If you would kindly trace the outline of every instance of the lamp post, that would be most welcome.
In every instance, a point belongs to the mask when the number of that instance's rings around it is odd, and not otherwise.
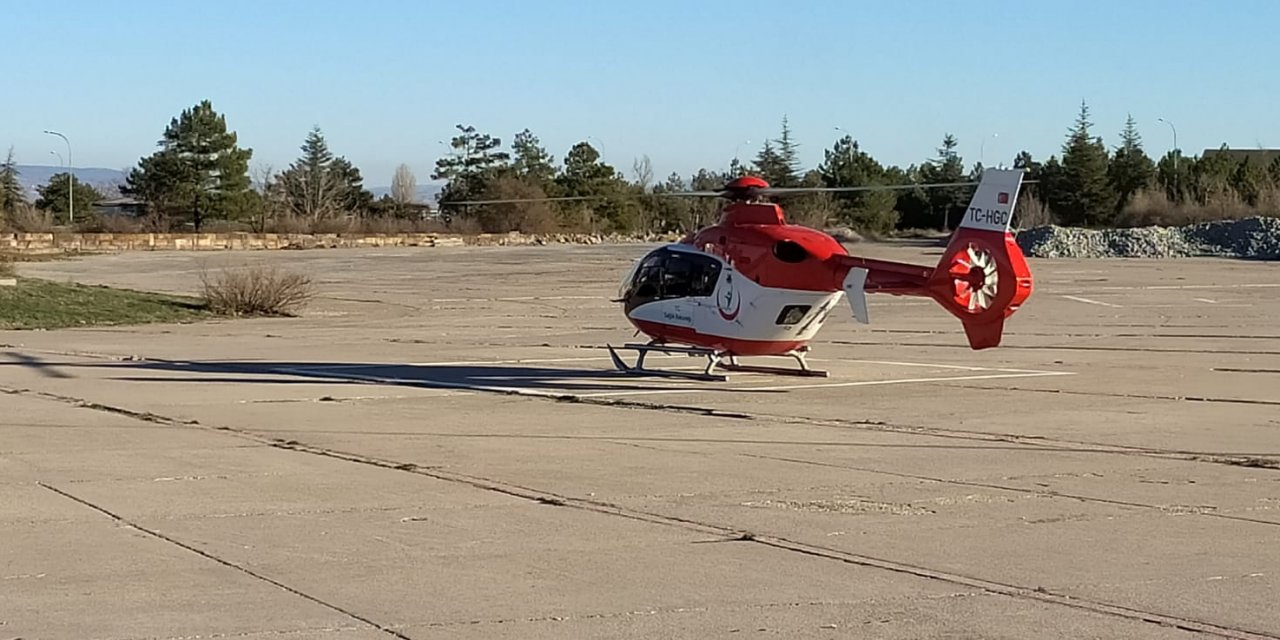
[[[993,133],[983,138],[980,144],[980,163],[985,169],[985,155],[984,157],[985,149],[985,142],[987,138],[998,138],[999,134],[997,133]]]
[[[735,149],[733,159],[733,166],[737,167],[741,166],[739,153],[742,146],[751,144],[751,140],[744,140],[734,147]]]
[[[1176,128],[1172,122],[1161,117],[1156,120],[1159,122],[1163,122],[1169,125],[1172,131],[1173,139],[1173,167],[1174,189],[1175,199],[1180,199],[1178,165],[1178,157],[1181,151],[1178,149]]]
[[[44,133],[57,136],[62,138],[66,144],[68,152],[66,161],[67,165],[69,184],[68,192],[69,214],[68,220],[69,224],[74,224],[74,200],[73,196],[74,190],[74,171],[71,164],[72,157],[71,146],[68,138],[61,133],[45,129]]]

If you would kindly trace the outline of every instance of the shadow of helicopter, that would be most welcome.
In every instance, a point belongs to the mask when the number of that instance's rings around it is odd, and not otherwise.
[[[659,380],[611,369],[588,369],[512,364],[461,363],[457,364],[422,364],[282,361],[174,360],[147,359],[104,363],[61,365],[65,367],[89,367],[112,370],[123,374],[110,376],[113,380],[133,382],[165,382],[284,385],[336,384],[371,384],[516,393],[529,392],[545,395],[571,396],[577,393],[664,390],[693,390],[713,392],[781,393],[779,390],[756,390],[721,386],[714,383],[664,380],[665,384],[654,384]],[[142,375],[146,371],[187,374],[180,376]]]

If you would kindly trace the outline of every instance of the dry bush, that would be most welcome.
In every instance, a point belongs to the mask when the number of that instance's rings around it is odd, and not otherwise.
[[[1016,222],[1015,229],[1029,229],[1053,224],[1054,218],[1051,211],[1046,202],[1029,192],[1023,192],[1018,198],[1015,209],[1015,218]]]
[[[233,270],[224,269],[217,277],[211,277],[206,273],[202,273],[203,297],[210,310],[220,315],[239,316],[289,316],[314,296],[313,282],[304,275],[282,271],[273,266],[254,266]]]
[[[45,233],[53,231],[56,226],[53,213],[49,211],[38,209],[28,204],[19,204],[5,218],[5,223],[7,228],[13,231],[31,233]]]
[[[0,277],[7,278],[11,278],[16,277],[16,272],[14,266],[14,260],[12,256],[6,253],[0,253]]]
[[[1217,220],[1233,220],[1259,215],[1277,215],[1276,204],[1280,204],[1280,195],[1273,189],[1264,190],[1259,196],[1258,207],[1250,206],[1234,190],[1222,189],[1207,195],[1205,203],[1171,201],[1162,190],[1139,191],[1122,210],[1116,225],[1122,227],[1161,226],[1179,226]]]

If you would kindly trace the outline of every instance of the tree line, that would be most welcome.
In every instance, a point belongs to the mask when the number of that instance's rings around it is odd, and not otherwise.
[[[714,199],[658,197],[675,192],[716,190],[735,177],[753,173],[780,187],[839,187],[967,182],[979,178],[982,163],[966,167],[954,136],[945,134],[931,159],[905,167],[880,163],[848,134],[834,141],[816,167],[803,168],[789,123],[784,116],[778,135],[766,141],[748,162],[735,158],[726,167],[655,179],[649,157],[638,158],[627,173],[602,161],[599,151],[586,141],[574,144],[559,162],[528,128],[514,135],[510,144],[471,125],[458,124],[447,155],[438,159],[430,179],[445,181],[429,223],[424,221],[430,207],[415,201],[417,179],[405,164],[396,169],[390,194],[377,199],[364,187],[361,171],[345,158],[331,152],[319,126],[306,133],[299,158],[280,172],[263,166],[252,180],[248,172],[253,149],[243,148],[223,116],[206,100],[183,111],[168,124],[155,152],[132,167],[119,191],[144,203],[148,224],[162,229],[238,225],[254,230],[349,230],[354,222],[389,221],[404,223],[383,228],[423,225],[467,231],[685,232],[717,218],[721,204]],[[1022,226],[1046,223],[1092,227],[1184,222],[1188,219],[1277,213],[1280,201],[1280,156],[1266,165],[1226,154],[1184,156],[1175,148],[1156,160],[1147,154],[1133,117],[1121,129],[1118,144],[1109,149],[1095,132],[1084,102],[1059,151],[1043,161],[1022,150],[1011,162],[1029,173],[1018,211]],[[817,226],[840,225],[878,234],[909,228],[950,228],[960,218],[972,191],[967,187],[917,189],[795,195],[782,201],[792,221]],[[0,169],[0,212],[12,213],[25,203],[11,153]],[[61,173],[41,188],[35,206],[61,216],[71,182]],[[75,183],[75,201],[87,204],[103,198],[91,186]]]

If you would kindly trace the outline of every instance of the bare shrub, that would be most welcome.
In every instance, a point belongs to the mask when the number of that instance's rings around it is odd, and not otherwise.
[[[1123,210],[1117,221],[1118,226],[1125,227],[1158,226],[1179,226],[1217,220],[1232,220],[1267,214],[1267,203],[1280,200],[1272,189],[1259,193],[1259,207],[1252,207],[1231,189],[1220,189],[1206,195],[1205,203],[1201,204],[1194,201],[1178,202],[1171,201],[1162,189],[1137,191]]]
[[[49,211],[38,209],[28,204],[20,203],[5,217],[6,226],[13,231],[31,233],[45,233],[53,231],[56,226],[53,213]]]
[[[292,316],[294,311],[307,303],[314,295],[313,283],[308,277],[295,273],[282,271],[273,266],[254,266],[231,270],[225,269],[217,276],[211,277],[206,273],[202,273],[203,297],[210,310],[220,315],[237,316]]]
[[[1029,192],[1023,192],[1018,198],[1015,209],[1016,229],[1027,229],[1051,225],[1054,221],[1052,213],[1046,202]]]

